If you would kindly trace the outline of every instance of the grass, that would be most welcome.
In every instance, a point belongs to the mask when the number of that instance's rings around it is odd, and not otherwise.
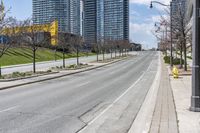
[[[30,49],[26,48],[10,48],[0,59],[1,66],[5,66],[14,65],[23,64],[32,63],[32,51]],[[37,50],[36,55],[36,62],[48,61],[55,60],[55,52],[52,50],[44,48],[41,48]],[[69,53],[71,54],[66,54],[66,59],[76,57],[76,54],[74,53]],[[62,59],[62,53],[60,52],[56,52],[56,58],[57,60]],[[84,53],[80,53],[80,56],[85,56],[88,54]],[[94,53],[90,53],[87,55],[94,55]]]

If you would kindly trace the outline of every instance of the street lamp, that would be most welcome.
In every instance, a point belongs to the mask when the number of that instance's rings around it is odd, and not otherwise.
[[[157,1],[151,1],[150,6],[150,8],[153,8],[153,3],[155,3],[163,6],[170,7],[170,24],[171,22],[170,27],[170,35],[171,33],[170,37],[171,35],[171,40],[170,53],[170,64],[172,68],[173,66],[173,50],[172,37],[172,2],[170,2],[170,5],[167,5]]]
[[[192,90],[191,105],[190,109],[191,111],[200,112],[200,45],[200,16],[199,12],[200,6],[200,1],[198,0],[194,0],[194,8],[193,13],[194,17],[193,26],[193,59],[192,78]]]

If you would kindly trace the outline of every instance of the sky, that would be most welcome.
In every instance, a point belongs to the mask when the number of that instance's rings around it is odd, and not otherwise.
[[[157,47],[157,40],[153,34],[152,35],[152,30],[154,30],[154,24],[159,21],[161,15],[165,14],[164,13],[163,7],[156,4],[152,5],[156,8],[151,9],[149,8],[150,2],[152,0],[130,0],[130,40],[137,43],[141,43],[145,49],[150,48]],[[4,1],[6,8],[10,8],[10,11],[8,15],[11,16],[15,17],[20,20],[23,20],[27,18],[30,18],[32,13],[32,0],[4,0]],[[165,4],[169,4],[169,0],[156,0]]]

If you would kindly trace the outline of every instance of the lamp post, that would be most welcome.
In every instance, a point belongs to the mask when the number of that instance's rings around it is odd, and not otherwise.
[[[190,109],[191,111],[200,112],[200,45],[200,13],[199,15],[200,7],[200,1],[198,0],[194,0],[194,4],[193,17],[194,15],[193,24],[193,51],[193,60],[192,77],[192,90],[191,105]]]
[[[157,1],[151,1],[150,6],[150,8],[153,8],[153,3],[155,3],[163,6],[170,7],[170,35],[171,33],[170,37],[171,41],[169,42],[171,42],[170,49],[170,64],[172,68],[173,66],[173,44],[172,39],[173,41],[172,36],[172,2],[170,2],[170,5],[167,5]]]

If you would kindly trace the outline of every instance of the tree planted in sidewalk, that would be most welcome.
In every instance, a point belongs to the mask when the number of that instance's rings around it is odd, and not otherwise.
[[[71,46],[70,42],[71,38],[72,35],[69,33],[59,33],[58,38],[58,46],[57,47],[62,49],[62,53],[63,63],[63,67],[64,69],[66,65],[65,64],[65,56],[67,52],[71,51]]]
[[[39,47],[47,45],[50,45],[50,33],[44,32],[38,32],[43,30],[43,27],[38,26],[37,29],[33,24],[32,19],[28,19],[21,22],[21,24],[19,29],[20,31],[20,38],[21,44],[20,44],[22,47],[26,47],[31,49],[32,51],[33,68],[33,73],[36,73],[36,53]]]
[[[82,47],[84,43],[84,41],[82,37],[78,35],[75,35],[71,36],[70,42],[72,47],[72,50],[76,52],[77,64],[78,66],[80,64],[79,59],[79,54]]]

